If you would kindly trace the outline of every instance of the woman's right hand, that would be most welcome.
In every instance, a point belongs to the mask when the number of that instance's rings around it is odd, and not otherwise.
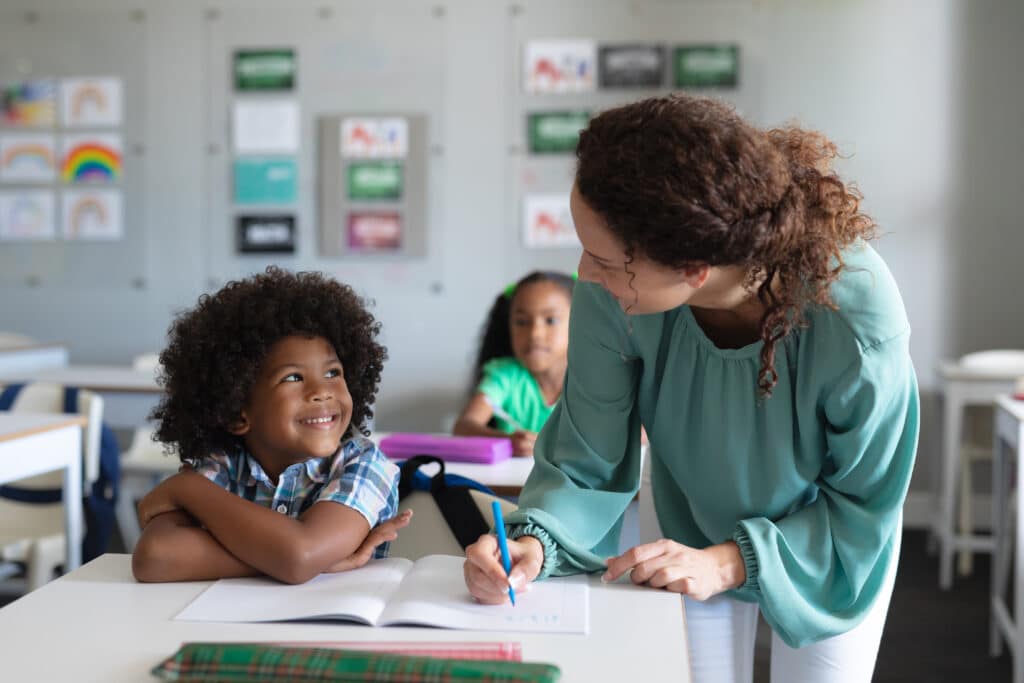
[[[524,430],[517,430],[510,436],[513,448],[513,452],[514,456],[527,457],[533,456],[535,443],[537,438],[537,433]]]
[[[544,561],[543,546],[534,536],[524,536],[515,540],[508,540],[508,548],[512,566],[510,574],[506,575],[502,564],[496,536],[487,533],[466,549],[466,560],[464,564],[464,578],[471,595],[478,601],[484,604],[501,604],[509,600],[508,594],[509,582],[517,593],[528,591],[528,583],[534,580],[540,572]]]

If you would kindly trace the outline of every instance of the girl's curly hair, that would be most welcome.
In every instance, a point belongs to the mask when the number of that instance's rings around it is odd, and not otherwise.
[[[835,306],[829,291],[843,269],[842,250],[860,238],[869,239],[875,235],[875,222],[858,209],[862,196],[853,186],[845,184],[830,167],[838,148],[823,135],[791,126],[763,131],[747,123],[728,105],[712,99],[676,94],[648,99],[609,110],[592,119],[578,142],[576,184],[581,197],[606,221],[609,229],[624,246],[628,263],[636,253],[673,269],[702,262],[712,266],[739,265],[748,269],[747,281],[766,309],[759,326],[763,345],[757,388],[767,397],[778,380],[773,360],[776,344],[795,327],[806,324],[805,311],[809,305]]]
[[[349,287],[319,273],[307,272],[293,273],[271,266],[262,274],[229,283],[213,295],[203,294],[195,308],[178,315],[168,330],[169,343],[160,355],[160,380],[166,395],[149,417],[160,422],[154,437],[176,452],[183,462],[193,461],[216,450],[233,450],[240,440],[228,431],[249,400],[262,361],[273,344],[290,335],[323,337],[333,346],[342,364],[345,380],[353,402],[352,416],[345,437],[367,432],[365,425],[371,414],[387,350],[375,341],[381,326],[366,309],[364,301]]]

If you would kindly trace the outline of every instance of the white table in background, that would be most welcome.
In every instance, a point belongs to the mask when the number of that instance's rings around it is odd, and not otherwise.
[[[41,368],[33,371],[0,373],[0,383],[23,382],[29,381],[54,383],[86,389],[102,395],[104,403],[104,422],[113,428],[134,429],[148,425],[147,416],[162,396],[163,390],[157,383],[153,372],[135,370],[129,366],[111,365],[70,365],[63,367]]]
[[[520,641],[524,661],[542,661],[559,665],[565,682],[642,680],[648,683],[686,683],[690,678],[682,602],[677,594],[624,584],[605,585],[594,575],[590,585],[590,631],[589,635],[474,631],[394,627],[378,628],[337,623],[217,623],[173,621],[174,616],[212,583],[139,584],[132,580],[128,555],[106,555],[0,609],[0,656],[5,680],[133,682],[151,680],[149,670],[187,641],[260,642],[331,641]]]
[[[1024,683],[1024,501],[1020,498],[1024,488],[1024,400],[1016,400],[1007,395],[996,398],[994,430],[992,484],[993,506],[992,531],[996,540],[992,559],[990,653],[994,656],[1000,655],[1004,636],[1013,660],[1013,683]],[[1013,566],[1014,570],[1013,581],[1014,605],[1011,611],[1005,600],[1009,568],[1010,545],[1014,548]],[[1017,500],[1014,524],[1008,524],[1010,483],[1016,484]],[[1005,531],[1011,526],[1015,527],[1015,538],[1008,545]],[[1013,483],[1008,475],[1015,471]]]
[[[68,365],[69,359],[69,351],[67,346],[60,344],[27,344],[23,345],[0,347],[0,376],[36,371],[45,368],[60,367]]]
[[[66,566],[70,572],[81,564],[81,546],[79,540],[82,536],[82,430],[86,423],[86,417],[76,415],[40,414],[25,412],[0,412],[0,483],[6,483],[60,469],[64,469],[63,488],[63,499],[65,511]]]
[[[970,405],[992,405],[997,395],[1013,392],[1018,375],[1014,373],[996,372],[961,367],[957,362],[945,362],[940,367],[940,374],[943,380],[943,415],[944,433],[941,464],[933,469],[933,493],[937,510],[933,525],[933,532],[939,545],[940,587],[945,590],[952,586],[954,557],[956,551],[963,549],[975,552],[992,552],[993,543],[991,536],[976,534],[960,535],[955,528],[956,488],[963,431],[964,409]]]

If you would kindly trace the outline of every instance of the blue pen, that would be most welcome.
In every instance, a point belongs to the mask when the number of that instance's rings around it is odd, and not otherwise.
[[[511,567],[511,563],[500,503],[497,501],[492,501],[492,508],[497,538],[503,566],[507,576],[510,575]],[[510,581],[509,582],[508,594],[512,605],[515,606],[515,594]]]

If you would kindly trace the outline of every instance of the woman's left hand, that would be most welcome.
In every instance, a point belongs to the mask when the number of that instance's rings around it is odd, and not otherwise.
[[[613,581],[632,569],[630,578],[634,584],[643,584],[683,594],[702,601],[722,592],[742,585],[746,579],[745,566],[737,545],[731,541],[701,550],[689,547],[668,539],[661,540],[633,547],[621,555],[607,560],[607,570],[601,578],[605,581]]]

